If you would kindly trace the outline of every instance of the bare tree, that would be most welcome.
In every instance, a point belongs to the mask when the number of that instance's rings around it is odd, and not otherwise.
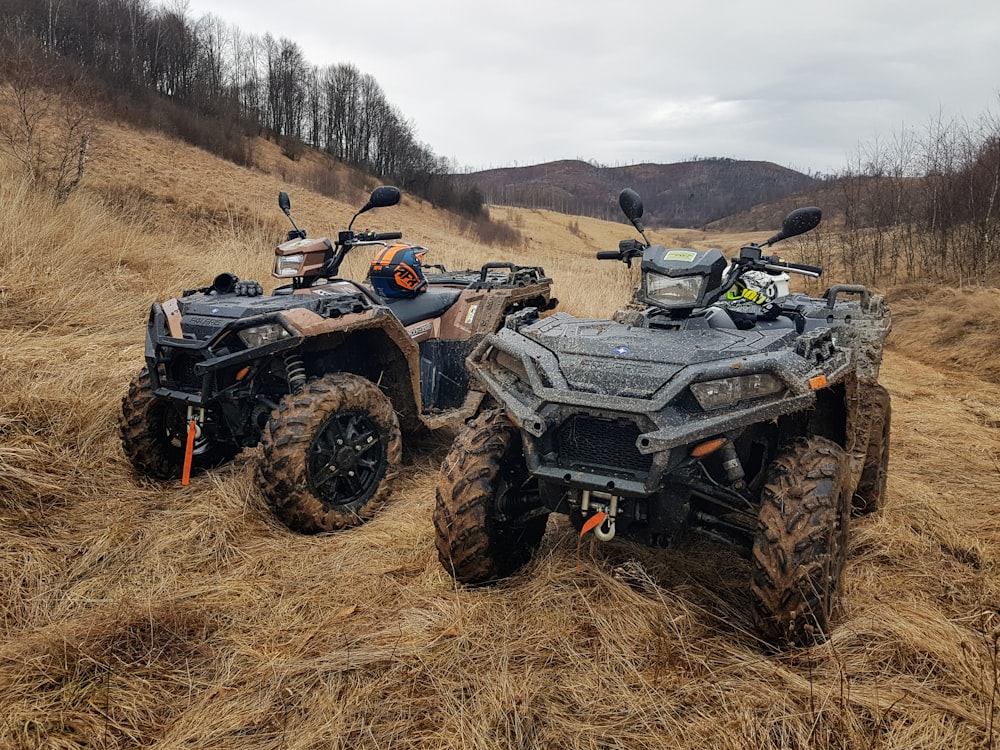
[[[262,44],[259,38],[234,29],[232,36],[233,59],[231,89],[238,102],[238,110],[242,118],[249,122],[260,123],[262,110],[261,77]]]
[[[302,136],[302,122],[306,97],[304,82],[307,70],[305,60],[301,50],[296,43],[284,38],[276,41],[268,34],[264,39],[264,44],[267,72],[266,90],[268,115],[266,121],[275,134],[298,138]]]
[[[196,60],[194,77],[196,82],[193,98],[204,111],[219,110],[219,103],[225,99],[227,81],[231,79],[230,58],[226,55],[230,37],[229,29],[219,17],[209,14],[199,19],[194,27]]]
[[[25,51],[23,45],[16,43],[4,49],[4,58],[19,61],[13,65],[8,86],[0,87],[0,99],[12,116],[0,119],[0,147],[21,167],[23,176],[36,188],[49,190],[57,202],[63,202],[77,186],[83,177],[90,146],[90,130],[92,123],[85,107],[75,98],[57,89],[49,69],[37,64]]]

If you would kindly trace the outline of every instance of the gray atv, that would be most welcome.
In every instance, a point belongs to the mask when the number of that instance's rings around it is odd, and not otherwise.
[[[787,273],[820,276],[822,268],[787,262],[764,251],[775,243],[813,229],[822,218],[819,208],[800,208],[784,219],[782,230],[761,244],[749,243],[728,264],[720,250],[669,249],[649,243],[640,221],[643,205],[634,190],[621,192],[620,207],[644,240],[622,240],[617,251],[598,252],[598,259],[641,260],[641,281],[631,305],[612,320],[579,319],[562,312],[543,319],[530,308],[509,317],[504,328],[486,337],[469,356],[469,371],[490,397],[456,439],[442,466],[434,511],[437,550],[442,565],[458,582],[485,585],[516,572],[540,545],[549,513],[567,514],[578,531],[591,531],[603,542],[622,536],[648,545],[666,545],[693,534],[728,545],[750,558],[752,617],[763,639],[778,647],[808,644],[828,633],[847,553],[850,516],[877,510],[884,496],[889,452],[890,397],[877,380],[890,315],[882,297],[858,285],[833,285],[819,298],[787,292]]]

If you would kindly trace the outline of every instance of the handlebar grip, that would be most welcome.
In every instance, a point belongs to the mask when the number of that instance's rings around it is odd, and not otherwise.
[[[822,267],[805,264],[786,262],[785,264],[790,268],[812,274],[821,275],[823,271]]]
[[[790,262],[782,260],[777,256],[763,259],[765,268],[776,271],[787,270],[815,277],[821,276],[823,272],[823,268],[818,266]]]
[[[598,251],[596,254],[596,258],[600,260],[621,260],[621,255],[619,251]]]
[[[398,232],[375,233],[372,238],[376,241],[385,241],[399,239],[403,238],[402,232],[396,231]]]

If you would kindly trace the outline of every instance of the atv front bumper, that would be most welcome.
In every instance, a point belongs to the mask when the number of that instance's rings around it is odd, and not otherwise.
[[[247,347],[230,328],[223,328],[206,340],[171,337],[163,306],[157,303],[152,306],[148,325],[144,354],[155,395],[189,406],[203,408],[218,400],[220,393],[237,386],[245,378],[244,369],[282,352],[301,346],[303,336],[273,315],[269,315],[241,320],[242,329],[265,325],[280,326],[284,334],[277,340],[254,347]]]
[[[711,438],[738,435],[746,428],[811,408],[816,400],[815,388],[828,386],[846,378],[850,368],[849,352],[829,346],[816,346],[803,357],[803,348],[769,352],[767,356],[750,358],[740,356],[682,369],[648,398],[574,390],[563,376],[552,351],[506,328],[482,341],[467,362],[476,379],[505,409],[512,421],[522,430],[524,456],[529,472],[545,482],[625,496],[646,497],[660,490],[665,476],[690,457],[691,448]],[[692,394],[690,385],[760,373],[772,375],[783,383],[782,392],[762,398],[743,400],[718,410],[704,410]],[[817,336],[820,344],[830,336],[829,332]]]

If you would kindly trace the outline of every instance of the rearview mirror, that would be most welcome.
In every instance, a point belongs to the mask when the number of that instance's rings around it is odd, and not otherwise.
[[[795,210],[786,216],[782,223],[782,230],[770,238],[763,244],[770,245],[785,239],[803,234],[813,229],[820,223],[823,214],[819,207],[804,207]]]
[[[401,198],[400,192],[397,187],[389,186],[380,186],[373,191],[368,202],[358,213],[363,213],[374,208],[386,207],[395,205],[399,203]]]
[[[820,208],[816,207],[807,207],[797,209],[788,215],[784,220],[782,226],[782,232],[787,238],[805,233],[816,227],[820,223],[822,216],[822,212]]]
[[[640,197],[633,189],[627,188],[621,191],[619,195],[619,204],[621,209],[627,218],[633,223],[642,217],[643,213],[643,205]]]
[[[386,207],[398,204],[400,202],[401,196],[399,189],[393,186],[379,186],[372,192],[368,202],[355,214],[348,226],[349,231],[357,217],[363,213],[375,208]]]

